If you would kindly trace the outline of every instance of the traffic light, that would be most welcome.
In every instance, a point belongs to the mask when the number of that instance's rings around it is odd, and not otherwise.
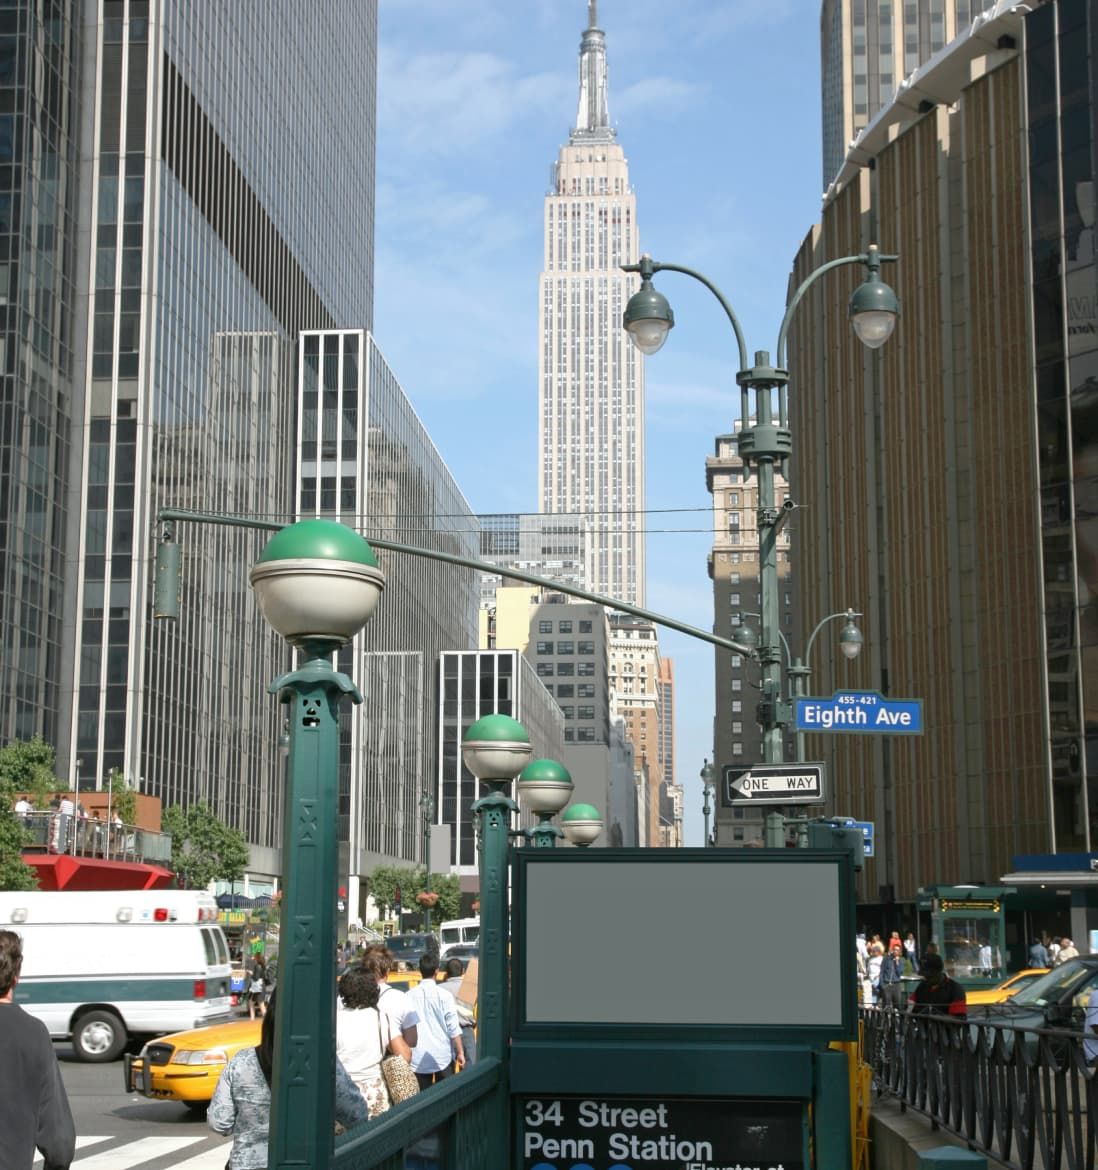
[[[398,917],[401,912],[401,890],[399,886],[396,886],[394,893],[394,901],[392,909]]]

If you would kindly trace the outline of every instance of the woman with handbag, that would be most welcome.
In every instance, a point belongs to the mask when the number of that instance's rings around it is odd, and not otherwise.
[[[410,1061],[412,1050],[392,1024],[390,1018],[378,1010],[379,988],[377,980],[360,966],[348,968],[340,982],[339,992],[343,1007],[336,1017],[336,1053],[365,1100],[372,1118],[387,1110],[393,1102],[382,1063],[390,1056],[398,1058],[406,1064]]]
[[[275,1040],[275,1014],[277,993],[272,993],[262,1022],[261,1041],[257,1047],[242,1049],[233,1056],[222,1073],[209,1106],[207,1121],[213,1131],[220,1134],[232,1134],[234,1139],[226,1170],[267,1170],[271,1100],[271,1086]],[[337,1058],[335,1062],[335,1119],[348,1129],[367,1120],[368,1109],[360,1093]]]
[[[257,1009],[261,1017],[265,1016],[267,1010],[265,993],[266,989],[266,967],[263,953],[257,953],[253,957],[248,969],[249,988],[248,993],[248,1000],[249,1018],[255,1020]]]

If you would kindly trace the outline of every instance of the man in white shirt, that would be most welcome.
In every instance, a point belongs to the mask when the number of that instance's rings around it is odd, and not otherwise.
[[[417,1015],[418,1042],[412,1056],[412,1066],[422,1089],[450,1075],[464,1064],[464,1050],[461,1029],[457,1014],[454,997],[440,988],[436,980],[438,957],[430,952],[420,959],[419,965],[422,981],[406,995]]]

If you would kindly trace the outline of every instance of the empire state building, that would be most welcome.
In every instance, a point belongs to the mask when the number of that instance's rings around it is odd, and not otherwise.
[[[589,534],[586,588],[642,607],[645,603],[645,545],[643,523],[645,473],[643,360],[621,327],[622,312],[638,278],[620,271],[620,265],[638,259],[636,204],[624,153],[609,122],[605,32],[597,26],[597,0],[588,0],[588,27],[583,31],[579,56],[579,100],[575,127],[560,152],[545,201],[543,270],[540,277],[539,370],[539,511],[585,516]]]

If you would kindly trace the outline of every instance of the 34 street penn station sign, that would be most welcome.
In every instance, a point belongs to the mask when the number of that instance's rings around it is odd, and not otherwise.
[[[794,702],[795,731],[802,732],[871,734],[923,734],[922,699],[887,699],[875,691],[838,691],[829,698],[817,697],[797,697]]]

